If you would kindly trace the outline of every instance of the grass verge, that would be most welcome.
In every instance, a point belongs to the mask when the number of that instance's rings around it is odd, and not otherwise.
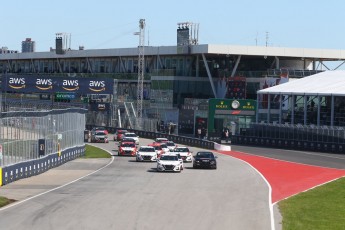
[[[5,197],[0,196],[0,208],[14,202],[16,201],[12,199],[9,199]]]
[[[111,156],[108,152],[96,147],[86,144],[86,147],[85,154],[84,158],[111,158]]]
[[[336,230],[345,229],[345,178],[341,178],[337,180],[321,186],[279,202],[279,208],[283,218],[282,225],[283,230],[297,230],[301,229],[306,230],[325,230],[323,229],[332,230]]]

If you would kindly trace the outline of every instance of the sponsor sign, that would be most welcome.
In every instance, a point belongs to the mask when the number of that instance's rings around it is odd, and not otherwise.
[[[44,156],[45,154],[45,139],[40,139],[38,140],[39,150],[39,156]]]
[[[110,109],[110,104],[108,103],[92,103],[91,106],[91,111],[109,111]]]
[[[76,96],[75,93],[66,93],[56,92],[55,94],[55,98],[58,99],[75,99]]]
[[[19,93],[44,93],[65,92],[85,94],[113,94],[113,79],[86,78],[57,77],[41,76],[30,75],[30,76],[22,75],[18,76],[14,75],[7,75],[3,77],[3,91],[9,91]]]
[[[209,120],[208,125],[208,133],[211,133],[215,131],[215,116],[220,116],[224,117],[231,116],[250,116],[254,117],[256,114],[256,102],[255,100],[245,99],[219,99],[211,98],[213,99],[209,99],[209,103],[208,116]]]

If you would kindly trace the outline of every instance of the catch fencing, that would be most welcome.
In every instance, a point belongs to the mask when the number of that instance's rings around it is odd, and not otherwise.
[[[4,167],[15,164],[28,161],[42,158],[51,154],[61,154],[64,150],[78,146],[84,146],[85,114],[88,110],[75,108],[73,109],[62,109],[56,110],[34,111],[4,112],[0,113],[0,167]]]

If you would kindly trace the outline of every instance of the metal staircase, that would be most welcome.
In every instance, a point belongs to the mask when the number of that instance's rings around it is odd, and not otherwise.
[[[126,114],[130,127],[131,128],[133,129],[136,122],[136,112],[133,105],[133,102],[124,102],[124,105]]]

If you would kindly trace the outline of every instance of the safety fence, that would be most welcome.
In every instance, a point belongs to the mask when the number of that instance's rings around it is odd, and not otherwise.
[[[60,164],[71,158],[74,158],[84,153],[85,144],[84,141],[85,117],[86,109],[65,109],[45,111],[34,111],[6,112],[0,113],[0,172],[0,183],[7,183],[19,178],[34,174],[40,173],[50,168]]]

